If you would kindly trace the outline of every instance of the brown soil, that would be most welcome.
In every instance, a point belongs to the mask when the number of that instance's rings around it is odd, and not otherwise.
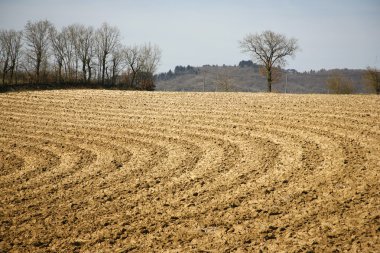
[[[0,252],[377,252],[380,248],[380,96],[283,95],[235,93],[162,93],[85,90],[29,92],[0,94]]]

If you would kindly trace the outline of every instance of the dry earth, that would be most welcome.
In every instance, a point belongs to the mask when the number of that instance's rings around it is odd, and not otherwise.
[[[236,93],[172,93],[77,90],[63,91],[28,92],[0,94],[0,252],[380,252],[380,96],[281,95]]]

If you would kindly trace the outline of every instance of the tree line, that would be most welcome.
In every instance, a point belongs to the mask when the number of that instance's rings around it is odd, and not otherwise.
[[[48,19],[34,22],[29,20],[22,31],[11,30],[0,30],[0,71],[2,85],[27,84],[59,84],[71,86],[99,85],[103,87],[112,87],[126,89],[154,90],[154,76],[161,58],[161,49],[156,45],[149,44],[128,46],[122,44],[119,29],[106,23],[97,28],[80,24],[74,24],[58,29]]]

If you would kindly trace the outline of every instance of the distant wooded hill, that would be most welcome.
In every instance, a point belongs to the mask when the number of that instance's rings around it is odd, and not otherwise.
[[[251,61],[242,61],[236,66],[227,66],[205,65],[201,67],[185,66],[177,66],[174,70],[156,75],[156,90],[167,91],[232,91],[255,92],[263,92],[267,91],[267,86],[265,77],[259,73],[261,66],[256,64]],[[328,78],[337,73],[343,76],[352,82],[355,93],[368,93],[369,91],[364,83],[363,76],[365,70],[347,69],[321,70],[315,71],[299,72],[293,69],[280,70],[278,80],[273,86],[273,92],[304,93],[330,93],[326,83]]]

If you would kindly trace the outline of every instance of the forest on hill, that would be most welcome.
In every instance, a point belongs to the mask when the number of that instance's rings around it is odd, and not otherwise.
[[[165,91],[225,91],[248,92],[265,92],[267,88],[266,79],[261,70],[261,66],[249,60],[242,60],[238,65],[232,66],[204,65],[200,67],[188,66],[176,66],[174,71],[170,71],[156,75],[156,90]],[[371,93],[372,91],[366,84],[363,76],[366,70],[360,69],[339,69],[325,70],[325,69],[300,72],[294,69],[282,69],[277,71],[276,79],[273,85],[273,91],[281,93],[336,93],[328,86],[328,80],[332,77],[338,75],[348,81],[352,87],[351,93]]]

